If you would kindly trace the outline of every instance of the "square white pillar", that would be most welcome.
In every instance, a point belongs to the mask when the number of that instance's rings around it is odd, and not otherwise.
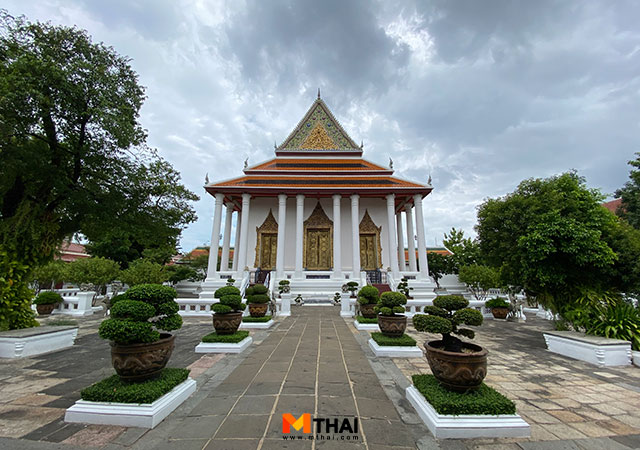
[[[352,280],[355,281],[360,279],[360,248],[359,225],[359,195],[355,194],[351,196],[351,214],[352,236]]]
[[[294,277],[298,279],[302,279],[303,267],[303,229],[304,207],[305,196],[299,193],[296,197],[296,226],[295,269]]]
[[[342,272],[341,247],[341,217],[340,213],[341,205],[341,195],[337,194],[332,196],[333,200],[333,269],[332,278],[343,278]]]

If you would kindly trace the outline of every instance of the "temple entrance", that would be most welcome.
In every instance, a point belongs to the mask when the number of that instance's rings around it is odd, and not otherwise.
[[[361,270],[374,270],[378,268],[378,266],[376,238],[375,234],[360,234],[360,250]]]
[[[264,270],[275,270],[276,266],[277,248],[277,237],[278,225],[273,215],[271,210],[270,210],[265,220],[261,226],[256,228],[257,238],[254,266]]]
[[[331,270],[333,263],[333,223],[328,217],[318,202],[312,213],[304,223],[304,243],[303,247],[304,253],[303,258],[305,270],[319,270],[326,271]]]
[[[360,262],[361,270],[369,271],[378,269],[382,266],[380,238],[381,227],[376,226],[369,214],[367,209],[359,225],[360,247]]]

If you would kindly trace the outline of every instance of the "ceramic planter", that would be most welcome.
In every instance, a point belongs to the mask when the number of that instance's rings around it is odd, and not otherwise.
[[[491,309],[492,314],[494,318],[499,319],[506,319],[507,315],[508,315],[509,309],[506,307],[496,307]]]
[[[248,305],[250,317],[264,317],[266,314],[268,310],[268,303],[249,303]]]
[[[487,359],[488,351],[480,346],[465,342],[462,343],[462,348],[470,352],[466,353],[451,352],[443,350],[443,341],[432,341],[424,344],[427,359],[433,374],[444,387],[450,390],[461,392],[478,389],[486,375],[487,371]]]
[[[374,310],[374,309],[376,305],[375,303],[373,304],[360,304],[359,306],[361,315],[366,318],[375,318],[376,314]]]
[[[47,315],[51,314],[54,309],[56,308],[57,304],[40,304],[36,305],[36,307],[39,316],[40,315]]]
[[[111,341],[111,353],[113,366],[117,374],[125,381],[138,382],[153,378],[159,375],[161,370],[165,367],[171,355],[175,345],[175,336],[167,333],[162,333],[158,341],[151,343],[142,343],[122,345]]]
[[[233,313],[219,314],[217,313],[213,314],[213,326],[217,334],[231,334],[235,333],[238,329],[242,321],[242,312],[231,312]]]
[[[401,337],[404,333],[406,329],[407,320],[405,315],[400,315],[386,316],[384,315],[378,315],[378,325],[381,331],[385,336],[392,337]]]

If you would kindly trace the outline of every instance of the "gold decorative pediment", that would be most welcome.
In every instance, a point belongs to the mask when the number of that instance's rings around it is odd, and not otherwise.
[[[309,217],[304,223],[304,228],[333,228],[333,222],[326,214],[321,205],[319,201]]]
[[[322,124],[318,123],[314,127],[309,135],[305,140],[300,147],[302,149],[336,149],[337,147],[333,140],[329,136],[326,130]]]

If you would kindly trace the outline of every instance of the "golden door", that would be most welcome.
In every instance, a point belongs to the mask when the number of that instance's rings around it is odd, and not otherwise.
[[[263,233],[261,236],[260,265],[259,267],[264,270],[274,270],[276,265],[277,245],[277,234],[273,233]]]
[[[378,269],[377,251],[376,244],[376,234],[360,234],[360,248],[361,270],[373,270]]]
[[[331,247],[330,230],[322,229],[308,229],[307,234],[306,262],[305,266],[307,270],[330,270],[331,266]]]

